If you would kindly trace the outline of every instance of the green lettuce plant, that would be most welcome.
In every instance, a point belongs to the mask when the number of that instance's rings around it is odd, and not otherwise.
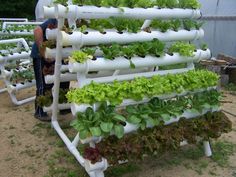
[[[82,51],[75,51],[73,52],[71,57],[69,57],[69,60],[72,62],[85,63],[88,59],[92,59],[94,57]]]
[[[98,102],[109,102],[113,105],[117,105],[121,104],[124,99],[142,100],[145,97],[151,97],[159,95],[174,93],[181,93],[185,91],[193,91],[197,89],[204,89],[210,87],[216,86],[218,83],[219,76],[213,72],[202,70],[198,70],[196,71],[190,71],[185,73],[177,74],[170,74],[162,76],[158,75],[151,77],[153,78],[148,79],[144,77],[138,78],[133,79],[135,80],[129,81],[117,82],[100,84],[92,82],[91,84],[87,85],[80,89],[74,89],[68,92],[67,95],[68,101],[79,104],[85,103],[86,104],[92,104]]]
[[[178,53],[182,56],[189,57],[191,57],[195,55],[193,54],[196,48],[195,45],[187,43],[188,42],[177,42],[173,44],[172,44],[169,49],[168,51],[171,53]]]

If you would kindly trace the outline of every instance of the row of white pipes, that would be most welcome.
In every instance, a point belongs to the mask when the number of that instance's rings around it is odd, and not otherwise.
[[[70,5],[66,7],[62,5],[59,4],[54,7],[44,7],[44,16],[47,18],[54,18],[79,19],[103,19],[111,17],[121,17],[125,18],[142,19],[162,19],[179,18],[177,19],[183,18],[181,19],[190,18],[197,19],[201,17],[201,14],[200,10],[186,9],[182,9],[178,8],[170,9],[166,8],[160,9],[156,7],[144,9],[145,8],[130,8],[124,7],[120,8],[108,7],[84,6]]]
[[[20,100],[18,100],[16,94],[21,90],[33,87],[37,84],[35,80],[14,84],[11,83],[10,79],[13,73],[13,69],[9,71],[5,69],[5,66],[10,62],[18,60],[21,61],[21,65],[28,64],[29,64],[30,58],[30,49],[27,43],[22,37],[18,39],[0,40],[0,45],[3,44],[16,44],[17,46],[17,51],[15,52],[20,52],[21,53],[17,53],[9,54],[5,56],[0,56],[1,80],[2,78],[3,82],[4,80],[5,88],[1,89],[1,92],[5,91],[9,91],[8,92],[12,101],[15,105],[21,105],[34,100],[35,96],[30,97]],[[20,72],[28,69],[21,66],[20,65],[21,69],[17,70]],[[25,50],[22,52],[19,51]],[[24,52],[27,51],[29,52]]]

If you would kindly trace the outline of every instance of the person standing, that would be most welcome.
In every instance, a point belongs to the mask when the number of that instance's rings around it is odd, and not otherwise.
[[[35,112],[34,117],[42,121],[50,121],[51,119],[46,112],[44,112],[42,107],[37,103],[37,97],[45,95],[46,90],[47,91],[51,91],[53,84],[46,84],[44,75],[45,73],[45,68],[50,68],[54,67],[55,62],[54,59],[49,59],[45,58],[45,47],[43,46],[43,42],[47,41],[46,36],[46,28],[53,29],[57,28],[57,20],[55,19],[48,19],[43,23],[35,28],[34,32],[35,42],[33,45],[31,53],[31,57],[33,58],[33,64],[36,82],[36,93],[35,108]],[[61,83],[61,88],[65,89],[69,88],[69,83],[67,82],[65,83]]]

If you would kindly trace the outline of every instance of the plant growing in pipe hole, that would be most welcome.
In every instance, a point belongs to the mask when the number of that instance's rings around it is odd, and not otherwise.
[[[196,144],[200,138],[204,140],[208,140],[211,138],[215,139],[220,137],[224,133],[229,133],[232,129],[232,123],[223,112],[216,112],[214,113],[208,113],[195,119],[187,119],[183,117],[178,123],[175,123],[165,126],[162,124],[152,129],[147,129],[133,133],[125,135],[123,139],[119,139],[113,136],[104,139],[99,143],[96,146],[101,155],[107,159],[110,164],[116,164],[120,161],[124,161],[127,160],[136,162],[137,160],[141,160],[144,156],[149,155],[160,155],[167,151],[175,150],[180,148],[180,144],[184,139],[190,144]]]
[[[174,31],[178,31],[179,29],[179,27],[180,29],[182,24],[181,21],[178,19],[174,20],[172,20],[170,21],[171,25],[171,27]]]
[[[152,55],[158,57],[162,57],[164,54],[166,47],[165,48],[165,43],[162,42],[157,39],[153,39],[152,41],[142,42],[131,43],[128,45],[121,45],[114,43],[111,45],[100,45],[100,49],[103,53],[104,54],[104,58],[107,59],[113,60],[117,57],[125,56],[128,60],[129,59],[136,55],[136,54],[143,58],[147,55]],[[170,53],[174,52],[178,53],[183,56],[193,56],[193,47],[195,50],[196,46],[194,44],[190,44],[183,42],[177,42],[172,45],[169,50]],[[80,60],[84,62],[86,61],[86,58],[91,59],[94,55],[96,51],[98,48],[85,47],[85,48],[80,49],[83,51],[78,52],[78,58],[79,56],[78,62]],[[135,68],[135,67],[131,60],[130,60],[131,64],[131,68]],[[86,54],[90,57],[85,57],[87,56],[84,54]]]
[[[34,73],[31,67],[30,69],[26,70],[21,70],[21,71],[14,69],[13,68],[13,73],[10,79],[11,82],[15,84],[18,83],[22,82],[31,81],[34,79]]]
[[[126,19],[120,18],[112,17],[108,19],[111,25],[116,29],[117,29],[118,32],[123,32],[121,31],[127,30],[127,23],[123,22],[127,20]]]
[[[73,4],[80,5],[94,5],[100,7],[100,6],[109,7],[128,7],[132,8],[136,7],[147,8],[151,7],[156,6],[163,8],[177,8],[175,7],[186,8],[195,9],[200,8],[200,5],[197,0],[179,0],[181,1],[173,0],[157,0],[153,1],[139,0],[97,0],[99,1],[93,0],[85,0],[87,1],[81,0],[73,0]],[[54,0],[54,3],[59,3],[65,5],[67,5],[67,1],[65,0]]]
[[[189,110],[193,113],[202,113],[202,111],[206,109],[208,110],[210,109],[217,110],[220,106],[221,93],[219,92],[211,91],[213,92],[208,92],[204,93],[204,92],[194,95],[190,98],[186,99],[189,105]],[[210,96],[206,95],[208,94],[212,94]]]
[[[91,56],[94,56],[97,49],[97,48],[86,47],[81,49],[82,51],[83,52]]]
[[[184,29],[188,30],[189,31],[192,29],[197,29],[198,30],[203,26],[204,22],[200,22],[192,20],[186,19],[188,20],[183,20],[183,25]]]
[[[165,45],[164,43],[159,41],[158,39],[154,39],[151,44],[152,44],[149,50],[149,53],[155,55],[153,56],[162,57],[164,55]]]
[[[100,162],[102,161],[102,157],[97,148],[87,147],[86,147],[83,154],[83,157],[88,160],[93,164],[98,163],[96,162]]]
[[[202,43],[200,46],[201,49],[205,51],[208,49],[208,45],[206,43]]]
[[[118,138],[122,138],[124,134],[124,130],[125,122],[127,122],[135,125],[142,130],[146,129],[149,126],[153,127],[159,125],[163,122],[168,122],[171,118],[181,116],[183,112],[191,107],[192,110],[201,109],[199,112],[206,108],[209,110],[214,108],[217,105],[219,105],[219,95],[217,91],[207,91],[209,92],[198,93],[195,95],[189,95],[181,97],[177,97],[172,99],[162,100],[155,98],[151,99],[148,103],[132,106],[128,106],[123,110],[116,111],[115,106],[107,105],[104,101],[96,112],[91,108],[87,108],[86,113],[77,112],[77,119],[70,124],[80,133],[80,138],[83,139],[87,138],[91,136],[108,136],[113,132]]]
[[[169,49],[168,51],[171,53],[178,53],[182,56],[189,57],[191,57],[195,55],[193,54],[196,48],[195,45],[187,43],[188,42],[177,42],[173,44],[172,44]]]
[[[161,20],[153,20],[151,24],[151,27],[156,29],[160,29],[160,31],[164,33],[165,32],[169,29],[173,28],[172,27],[171,25],[172,25],[170,22]]]
[[[84,63],[89,59],[93,59],[93,56],[86,53],[82,51],[73,51],[72,55],[73,56],[69,57],[70,62],[75,62]]]
[[[87,108],[87,110],[83,113],[77,112],[77,118],[70,124],[80,133],[79,135],[81,139],[85,139],[92,136],[98,137],[101,136],[109,136],[111,132],[114,132],[114,135],[118,137],[118,138],[122,138],[124,134],[124,128],[123,124],[125,124],[126,118],[121,115],[115,112],[115,107],[110,105],[109,107],[106,103],[101,103],[101,105],[97,111],[96,112],[91,108]]]
[[[104,54],[104,57],[107,59],[113,60],[115,57],[119,57],[121,52],[121,45],[114,43],[110,46],[102,46],[104,45],[100,46],[100,47]]]
[[[202,70],[198,70],[196,71],[190,71],[186,73],[176,74],[170,74],[162,76],[158,75],[151,77],[153,78],[148,79],[144,77],[136,78],[131,81],[125,81],[121,82],[115,81],[113,83],[105,84],[100,84],[93,82],[90,84],[83,87],[84,88],[70,90],[67,94],[68,101],[78,104],[84,103],[87,104],[93,104],[97,102],[108,102],[113,105],[117,105],[121,104],[123,100],[128,99],[132,99],[137,101],[141,100],[145,97],[151,97],[159,95],[175,93],[181,93],[185,91],[193,91],[197,89],[202,89],[215,86],[219,83],[218,82],[219,76],[213,72]]]
[[[46,91],[44,95],[42,96],[37,97],[36,100],[37,104],[42,107],[47,107],[51,106],[53,102],[53,98],[52,93],[51,91]],[[60,87],[59,94],[59,104],[64,104],[68,102],[67,97],[66,99],[66,95],[68,91],[68,89],[61,89]]]
[[[186,8],[199,9],[201,6],[197,0],[179,0],[179,6],[182,8]]]

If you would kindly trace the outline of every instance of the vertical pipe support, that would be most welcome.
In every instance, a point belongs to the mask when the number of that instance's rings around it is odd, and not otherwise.
[[[56,54],[55,71],[55,75],[53,96],[52,118],[52,122],[55,121],[57,121],[58,108],[59,96],[60,78],[61,74],[62,56],[62,42],[61,42],[59,37],[58,37],[60,33],[60,30],[64,24],[64,20],[63,18],[59,18],[58,21],[57,40]]]
[[[212,152],[211,148],[210,143],[209,141],[204,141],[203,143],[205,155],[208,157],[212,156]]]

